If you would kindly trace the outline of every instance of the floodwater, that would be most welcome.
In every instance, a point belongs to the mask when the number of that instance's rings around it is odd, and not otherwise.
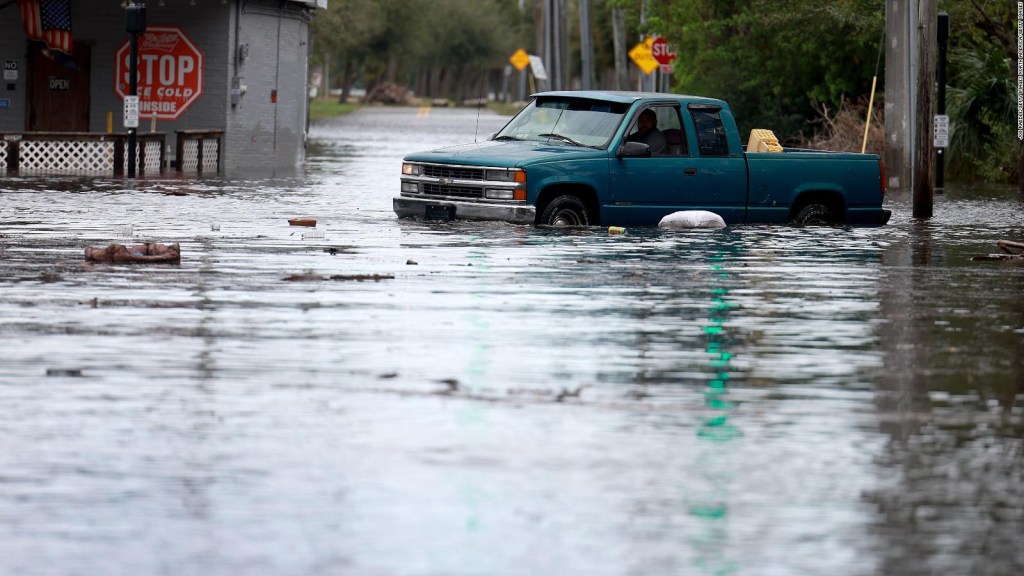
[[[487,223],[398,221],[390,210],[404,153],[485,137],[505,120],[487,112],[370,108],[314,126],[305,173],[291,178],[135,181],[29,177],[0,179],[0,574],[23,575],[701,575],[1018,575],[1024,563],[1024,264],[970,261],[973,255],[995,253],[997,239],[1024,240],[1024,203],[1015,190],[953,187],[937,199],[933,220],[914,222],[908,197],[887,198],[894,219],[882,228],[733,227],[720,231],[560,230]],[[83,247],[148,241],[181,243],[181,265],[116,265],[84,263]],[[287,219],[316,217],[317,228],[291,227]]]

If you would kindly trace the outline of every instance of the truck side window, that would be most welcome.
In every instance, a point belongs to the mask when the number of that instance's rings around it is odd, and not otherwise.
[[[663,132],[666,138],[667,146],[665,154],[672,156],[677,156],[688,155],[687,144],[685,134],[682,129],[679,107],[675,106],[662,106],[659,116],[664,116],[664,125]]]
[[[680,115],[678,106],[662,105],[654,105],[641,110],[634,119],[627,136],[626,140],[643,142],[651,146],[652,156],[674,156],[687,154],[687,149],[685,136],[681,128]],[[655,122],[641,120],[645,116]]]
[[[728,148],[723,123],[720,116],[720,111],[717,107],[691,106],[689,112],[694,122],[699,148],[700,156],[728,156]]]

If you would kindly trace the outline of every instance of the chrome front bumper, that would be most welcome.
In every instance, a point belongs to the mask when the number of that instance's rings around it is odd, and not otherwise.
[[[401,196],[393,197],[393,205],[395,213],[401,218],[411,217],[425,218],[440,211],[448,213],[455,219],[478,220],[491,220],[504,221],[519,224],[534,224],[536,219],[536,209],[533,205],[477,202],[468,202]]]

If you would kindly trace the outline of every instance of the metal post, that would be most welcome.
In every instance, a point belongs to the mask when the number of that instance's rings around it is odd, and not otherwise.
[[[137,79],[138,73],[138,36],[146,31],[145,4],[132,0],[126,8],[126,30],[130,35],[129,80],[129,95],[134,97],[138,95]],[[127,176],[133,179],[136,175],[137,127],[129,127],[128,140],[128,157]]]
[[[137,69],[138,57],[137,34],[133,32],[130,36],[130,56],[129,73],[130,77],[129,90],[129,95],[133,96],[137,96]],[[130,127],[128,137],[128,161],[127,176],[133,179],[136,175],[136,167],[137,127]]]
[[[946,115],[946,76],[948,39],[949,33],[949,14],[941,11],[938,15],[937,37],[938,45],[937,94],[937,114]],[[936,192],[941,193],[944,183],[944,148],[936,148],[935,184]]]

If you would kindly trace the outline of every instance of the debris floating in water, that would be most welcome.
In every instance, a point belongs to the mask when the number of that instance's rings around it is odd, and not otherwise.
[[[46,372],[46,377],[82,377],[84,372],[80,369],[70,369],[48,368]]]
[[[973,261],[1024,261],[1024,243],[1017,242],[1006,240],[998,240],[995,245],[1003,252],[1001,253],[975,256],[970,259]]]
[[[334,275],[327,277],[316,274],[294,274],[283,278],[284,281],[295,282],[312,282],[329,280],[334,281],[358,281],[356,282],[371,281],[378,282],[384,280],[394,279],[394,275],[384,274],[363,274],[341,275]]]
[[[180,263],[180,247],[178,243],[169,244],[147,243],[136,245],[129,247],[114,242],[105,248],[87,246],[84,250],[85,260],[93,262],[124,263]]]

